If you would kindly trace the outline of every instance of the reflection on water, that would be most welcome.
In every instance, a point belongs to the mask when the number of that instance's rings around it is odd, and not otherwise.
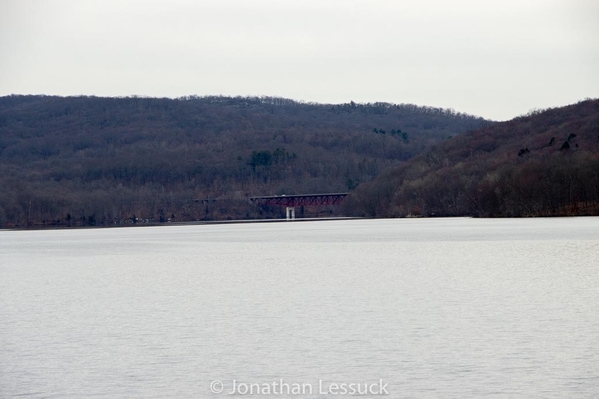
[[[436,219],[370,220],[46,231],[0,231],[0,397],[21,396],[67,398],[94,397],[203,397],[226,398],[235,384],[297,384],[311,385],[313,392],[291,397],[321,398],[343,396],[318,392],[319,386],[386,383],[390,398],[477,398],[482,397],[599,398],[599,218],[562,218],[558,219]],[[223,393],[211,394],[211,381],[221,380]],[[270,397],[286,397],[275,392]]]

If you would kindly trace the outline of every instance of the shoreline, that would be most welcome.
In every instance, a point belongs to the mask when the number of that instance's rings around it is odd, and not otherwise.
[[[326,217],[324,218],[300,218],[288,220],[283,218],[277,219],[246,219],[224,220],[199,221],[177,222],[153,223],[138,223],[90,226],[40,226],[0,228],[0,231],[25,231],[48,230],[64,230],[87,229],[125,228],[134,227],[134,228],[149,227],[183,226],[200,225],[238,224],[265,223],[301,222],[316,221],[352,220],[361,219],[375,219],[364,217]]]
[[[462,216],[429,216],[407,217],[392,218],[370,217],[335,217],[313,218],[300,218],[288,220],[283,218],[271,219],[246,219],[224,220],[199,221],[177,222],[124,224],[89,226],[40,226],[0,228],[0,232],[7,231],[29,231],[52,230],[68,230],[91,229],[126,228],[161,227],[172,226],[220,225],[227,224],[252,224],[275,223],[298,222],[329,221],[354,220],[387,219],[436,219],[459,218],[486,219],[531,219],[548,218],[546,219],[561,218],[590,217],[599,217],[592,215],[574,215],[519,217],[477,217],[468,215]]]

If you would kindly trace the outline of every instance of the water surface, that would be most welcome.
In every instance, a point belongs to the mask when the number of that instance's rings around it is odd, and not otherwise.
[[[320,380],[325,388],[332,383],[387,383],[390,398],[599,398],[599,218],[520,219],[455,219],[358,220],[43,231],[0,231],[0,397],[78,398],[85,397],[118,398],[226,398],[234,383],[283,383],[311,384],[314,393],[294,396],[310,398],[341,397],[317,393]],[[222,381],[224,392],[211,394],[211,381]]]

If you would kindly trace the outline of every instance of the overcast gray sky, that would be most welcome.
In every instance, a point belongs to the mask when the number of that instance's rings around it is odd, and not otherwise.
[[[593,0],[369,0],[251,0],[172,0],[168,1],[134,0],[0,0],[0,94],[35,94],[115,96],[136,95],[175,97],[186,95],[273,95],[299,100],[330,103],[383,101],[445,107],[497,120],[509,119],[533,109],[564,105],[589,97],[599,97],[599,1]]]

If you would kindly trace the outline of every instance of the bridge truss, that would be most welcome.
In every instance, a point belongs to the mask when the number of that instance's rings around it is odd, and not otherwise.
[[[258,196],[249,198],[254,204],[263,205],[275,205],[287,207],[286,212],[287,220],[295,219],[295,207],[302,206],[312,206],[337,205],[341,203],[348,193],[327,193],[325,194],[314,194],[292,195],[268,196]]]

